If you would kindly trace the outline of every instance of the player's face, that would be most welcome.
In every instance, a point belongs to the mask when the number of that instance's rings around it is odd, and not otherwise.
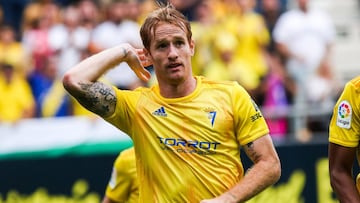
[[[149,56],[152,61],[154,66],[157,79],[159,83],[177,84],[185,80],[189,77],[192,77],[192,73],[191,58],[194,53],[194,42],[192,41],[188,42],[186,33],[178,26],[166,23],[161,23],[156,26],[153,38],[150,44]]]

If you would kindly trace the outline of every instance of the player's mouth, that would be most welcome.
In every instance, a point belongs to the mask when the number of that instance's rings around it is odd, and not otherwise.
[[[178,68],[178,67],[182,66],[182,63],[171,63],[167,65],[167,68],[172,69]]]

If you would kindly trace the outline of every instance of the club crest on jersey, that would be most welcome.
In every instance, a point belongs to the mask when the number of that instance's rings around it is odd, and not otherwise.
[[[352,108],[348,101],[341,101],[338,107],[337,118],[337,119],[336,123],[338,127],[348,129],[351,127],[352,113]]]
[[[205,113],[206,111],[208,115],[208,118],[210,121],[212,128],[214,125],[214,124],[217,112],[216,112],[214,108],[208,107],[204,109]]]

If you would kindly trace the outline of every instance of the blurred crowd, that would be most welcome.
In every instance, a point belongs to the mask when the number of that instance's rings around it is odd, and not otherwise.
[[[247,89],[256,102],[262,109],[274,139],[281,141],[290,133],[294,133],[299,141],[308,141],[314,131],[327,131],[327,125],[330,114],[312,117],[310,112],[332,105],[338,95],[341,86],[333,74],[331,60],[331,50],[336,33],[330,17],[320,10],[310,8],[309,0],[295,0],[296,6],[289,9],[287,0],[167,0],[191,20],[196,53],[193,59],[193,73],[220,80],[236,80]],[[93,116],[66,93],[62,86],[61,79],[64,72],[83,59],[102,50],[125,42],[141,49],[142,45],[139,33],[140,24],[146,14],[158,5],[152,0],[0,0],[0,122],[15,122],[19,119],[68,116]],[[122,89],[133,89],[140,86],[151,86],[152,81],[146,84],[139,80],[126,64],[121,64],[104,75],[103,80]]]

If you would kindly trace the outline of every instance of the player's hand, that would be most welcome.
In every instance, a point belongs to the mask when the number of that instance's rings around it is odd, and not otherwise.
[[[144,66],[142,67],[147,67],[152,65],[152,63],[150,59],[146,56],[143,49],[136,49],[137,54],[140,60],[142,65]]]
[[[150,79],[151,75],[149,71],[143,68],[152,64],[150,62],[144,54],[142,49],[136,49],[133,47],[129,45],[126,45],[125,50],[126,48],[126,56],[125,60],[137,76],[137,77],[146,82]]]

